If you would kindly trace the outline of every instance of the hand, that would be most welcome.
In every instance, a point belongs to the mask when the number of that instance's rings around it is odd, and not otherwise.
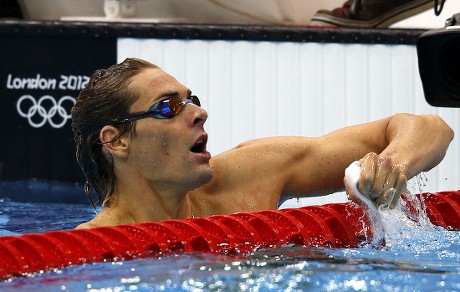
[[[406,190],[407,180],[404,170],[405,170],[405,166],[393,164],[390,157],[381,156],[375,153],[370,153],[360,160],[361,170],[360,177],[358,183],[358,188],[359,192],[370,199],[377,206],[385,204],[392,208],[396,206],[401,195]],[[360,200],[353,193],[351,188],[345,183],[346,190],[352,200],[356,202]]]
[[[361,193],[368,196],[378,206],[382,204],[387,204],[390,208],[394,208],[397,204],[402,193],[406,190],[407,184],[407,179],[405,173],[405,166],[393,164],[390,157],[384,157],[374,153],[370,153],[360,160],[361,168],[361,176],[358,184],[358,188]]]

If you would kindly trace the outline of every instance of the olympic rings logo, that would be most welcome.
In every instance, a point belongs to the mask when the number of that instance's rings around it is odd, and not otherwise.
[[[42,96],[37,102],[33,96],[29,95],[23,95],[18,100],[16,105],[19,115],[24,118],[27,118],[29,125],[35,128],[40,128],[47,122],[54,128],[61,128],[66,124],[67,120],[71,118],[71,114],[67,112],[67,108],[63,106],[64,102],[73,103],[68,108],[70,113],[70,108],[75,104],[76,100],[70,96],[64,96],[57,102],[52,96],[48,95]],[[23,103],[27,104],[27,103],[31,104],[28,110],[23,111],[23,107],[27,107]]]

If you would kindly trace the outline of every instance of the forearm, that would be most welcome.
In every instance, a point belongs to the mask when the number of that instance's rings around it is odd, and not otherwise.
[[[452,140],[454,134],[452,130],[440,117],[433,115],[421,115],[417,116],[408,114],[397,114],[390,119],[386,131],[386,138],[389,143],[387,147],[381,152],[381,156],[385,156],[390,157],[393,163],[401,165],[405,168],[405,173],[408,179],[423,171],[428,171],[439,163],[445,156],[448,146]]]

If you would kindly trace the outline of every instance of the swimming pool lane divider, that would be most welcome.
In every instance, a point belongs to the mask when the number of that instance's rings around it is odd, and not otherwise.
[[[173,220],[79,230],[66,230],[11,236],[0,236],[0,279],[75,265],[106,261],[118,261],[139,258],[164,256],[170,254],[200,252],[207,253],[244,254],[259,248],[266,248],[288,244],[337,248],[358,246],[372,242],[372,233],[369,218],[362,208],[353,203],[340,203],[270,211],[236,213],[231,215],[218,215],[202,218],[192,218],[181,220]],[[428,217],[433,224],[452,230],[460,230],[460,191],[453,192],[425,193],[416,196],[426,207]],[[413,201],[405,205],[409,211],[417,212]]]

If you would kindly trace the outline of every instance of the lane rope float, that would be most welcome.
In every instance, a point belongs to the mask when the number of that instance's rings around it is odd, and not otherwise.
[[[237,254],[250,252],[258,248],[266,248],[290,244],[335,248],[354,247],[369,243],[374,239],[369,216],[355,203],[340,203],[270,211],[236,213],[231,215],[217,215],[208,217],[124,225],[83,230],[65,230],[26,234],[18,236],[0,236],[0,279],[6,279],[10,277],[86,263],[127,260],[135,258],[156,257],[176,253],[186,253],[195,252]],[[425,206],[427,215],[432,223],[450,230],[460,230],[460,190],[451,192],[427,193],[418,194],[414,197]],[[416,212],[415,205],[403,197],[408,204],[408,210]]]

